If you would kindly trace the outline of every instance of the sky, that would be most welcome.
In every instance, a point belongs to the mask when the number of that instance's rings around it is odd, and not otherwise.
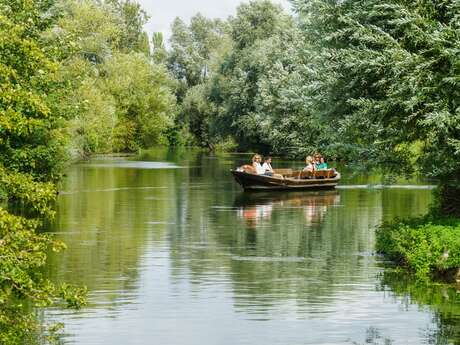
[[[248,1],[236,0],[137,0],[150,17],[150,21],[146,24],[145,29],[150,35],[154,32],[159,31],[163,33],[166,41],[170,35],[170,27],[175,17],[180,17],[187,22],[194,15],[199,12],[205,16],[211,18],[220,18],[225,19],[230,15],[234,15],[239,4]],[[286,9],[290,8],[288,0],[271,0],[275,3],[279,3]]]

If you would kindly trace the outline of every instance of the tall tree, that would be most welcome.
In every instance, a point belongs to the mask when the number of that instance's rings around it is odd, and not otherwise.
[[[172,34],[170,40],[171,47],[168,59],[168,66],[177,79],[184,82],[187,87],[192,87],[205,81],[209,75],[209,61],[214,50],[218,49],[224,39],[225,33],[225,25],[222,21],[208,19],[200,14],[196,14],[191,20],[190,25],[187,26],[180,18],[176,18],[172,25]]]
[[[58,297],[62,297],[72,306],[79,306],[82,301],[80,292],[66,285],[57,286],[42,276],[40,269],[46,264],[46,253],[50,250],[58,251],[64,248],[63,244],[53,240],[50,236],[37,232],[43,217],[52,217],[53,213],[51,206],[56,194],[54,185],[49,181],[55,181],[60,177],[62,163],[65,159],[61,129],[63,122],[59,115],[52,111],[47,94],[54,92],[56,66],[41,44],[40,35],[51,23],[45,14],[51,9],[52,1],[9,1],[0,0],[0,187],[0,196],[3,201],[0,211],[0,294],[0,344],[32,344],[39,338],[40,328],[32,313],[27,309],[25,299],[35,307],[49,306]]]
[[[161,64],[166,62],[167,55],[167,51],[165,47],[164,42],[163,34],[160,32],[154,32],[152,36],[152,41],[153,53],[152,55],[154,62],[159,63]]]
[[[143,54],[127,54],[117,53],[105,65],[106,78],[103,82],[103,89],[114,98],[116,106],[116,115],[118,120],[114,130],[114,150],[119,151],[133,151],[139,148],[147,148],[157,144],[165,143],[164,131],[173,123],[175,99],[171,92],[171,81],[164,66],[160,65],[153,65],[149,59]]]
[[[425,174],[440,180],[441,208],[445,213],[460,216],[460,88],[460,60],[458,52],[460,47],[460,4],[456,0],[426,1],[387,0],[383,1],[341,1],[317,0],[313,1],[297,0],[295,4],[303,22],[303,27],[312,48],[317,52],[315,90],[312,94],[314,108],[340,132],[345,147],[352,147],[349,153],[394,172],[409,172],[412,167]]]
[[[213,102],[218,111],[212,122],[213,130],[224,137],[230,135],[236,139],[242,149],[257,148],[268,152],[274,148],[280,153],[287,153],[291,150],[290,146],[298,146],[298,142],[305,133],[300,133],[299,119],[308,115],[300,101],[295,99],[299,97],[297,89],[302,87],[303,80],[300,72],[303,62],[297,50],[301,47],[296,46],[302,38],[291,17],[283,12],[282,8],[267,1],[253,1],[238,7],[236,18],[230,19],[230,29],[234,44],[233,50],[225,56],[218,74],[214,79],[209,97]]]
[[[133,51],[147,53],[149,52],[148,41],[145,40],[145,33],[143,28],[149,18],[147,14],[138,2],[131,0],[110,0],[106,1],[113,6],[123,21],[124,27],[120,34],[119,47],[123,52],[128,52]]]

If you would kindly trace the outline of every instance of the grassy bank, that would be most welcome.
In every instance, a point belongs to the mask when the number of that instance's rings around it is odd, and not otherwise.
[[[390,259],[414,272],[418,278],[423,279],[443,277],[453,281],[460,282],[460,219],[437,217],[429,214],[428,216],[406,220],[397,220],[390,223],[383,224],[377,231],[377,251],[386,255]]]

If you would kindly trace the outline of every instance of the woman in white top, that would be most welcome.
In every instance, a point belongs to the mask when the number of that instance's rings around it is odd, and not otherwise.
[[[306,165],[303,171],[314,172],[316,170],[315,165],[311,156],[307,156],[306,159]]]
[[[261,164],[262,158],[259,154],[257,154],[253,156],[252,161],[253,164],[252,165],[257,175],[262,175],[266,172],[265,171]]]

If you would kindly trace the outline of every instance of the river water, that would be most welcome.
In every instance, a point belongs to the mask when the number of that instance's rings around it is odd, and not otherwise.
[[[460,300],[455,288],[441,285],[425,286],[397,273],[374,251],[376,226],[386,220],[426,213],[432,198],[432,189],[427,182],[395,182],[389,186],[381,186],[379,176],[352,176],[344,170],[344,180],[337,191],[245,194],[230,176],[229,169],[248,161],[248,155],[209,155],[190,151],[176,152],[153,150],[134,158],[96,158],[69,168],[58,199],[56,219],[49,230],[68,245],[68,250],[59,254],[51,254],[46,273],[52,280],[88,286],[89,306],[79,311],[56,308],[48,310],[43,317],[48,321],[59,320],[66,324],[62,344],[157,344],[162,345],[255,344],[460,344]],[[302,164],[276,161],[272,165],[280,167],[300,166]]]

